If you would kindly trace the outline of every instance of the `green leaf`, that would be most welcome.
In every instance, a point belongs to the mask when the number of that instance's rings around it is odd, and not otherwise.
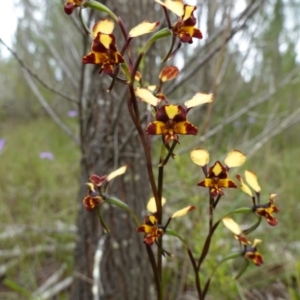
[[[7,278],[3,281],[3,283],[4,285],[13,291],[14,291],[20,295],[24,296],[26,299],[30,299],[32,298],[32,294],[26,289],[14,281]]]
[[[165,231],[165,234],[173,236],[178,238],[186,248],[188,248],[187,243],[178,233],[172,230],[168,229]]]
[[[131,209],[128,205],[119,199],[115,197],[110,196],[103,194],[104,201],[112,205],[116,206],[129,213],[133,219],[137,226],[141,225],[136,215]]]
[[[246,258],[245,261],[241,269],[238,273],[234,278],[236,280],[245,272],[249,264],[249,262]]]
[[[104,233],[108,233],[110,231],[109,228],[105,222],[102,216],[101,211],[102,206],[100,205],[101,206],[97,206],[97,211],[99,219],[99,220],[104,231]]]
[[[119,19],[118,18],[109,8],[102,4],[98,2],[94,1],[90,0],[92,1],[86,1],[83,6],[86,7],[88,7],[97,10],[101,11],[108,14],[112,19],[118,23],[119,23]]]
[[[153,43],[158,40],[166,37],[172,35],[172,32],[167,28],[163,28],[152,35],[152,36],[148,41],[141,52],[145,54],[149,48],[152,44]]]

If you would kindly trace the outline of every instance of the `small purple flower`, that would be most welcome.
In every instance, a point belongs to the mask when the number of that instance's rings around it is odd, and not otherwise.
[[[54,155],[49,151],[44,151],[46,152],[41,152],[39,155],[40,159],[43,159],[54,160]]]
[[[78,115],[78,111],[76,110],[70,110],[70,112],[69,110],[67,114],[68,116],[68,117],[72,118],[77,116]]]
[[[6,142],[6,139],[5,138],[1,138],[0,141],[0,151],[3,149]]]

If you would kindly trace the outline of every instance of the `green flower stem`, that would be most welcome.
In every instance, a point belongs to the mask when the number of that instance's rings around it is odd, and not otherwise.
[[[126,63],[122,63],[121,66],[122,69],[125,75],[128,82],[129,83],[131,77],[129,69],[127,64]]]
[[[79,18],[82,26],[84,30],[88,35],[92,37],[93,35],[86,23],[85,23],[82,12],[83,11],[83,7],[80,7],[79,14]]]
[[[105,234],[109,232],[110,231],[109,228],[105,222],[102,216],[101,211],[102,206],[100,205],[98,206],[96,207],[98,208],[96,208],[100,223],[102,227]]]
[[[239,208],[227,213],[221,218],[217,221],[219,222],[223,220],[221,219],[223,219],[230,216],[235,214],[246,213],[253,213],[253,210],[251,208],[247,207],[243,207]]]
[[[241,269],[238,273],[239,274],[235,275],[234,279],[237,280],[244,272],[247,268],[249,264],[249,262],[246,258],[245,261],[245,262]]]
[[[141,53],[146,53],[152,44],[154,42],[158,40],[166,37],[172,35],[172,33],[168,28],[164,28],[154,33],[150,39],[148,41],[142,50]]]
[[[173,236],[178,238],[182,243],[185,248],[188,249],[188,245],[187,241],[186,241],[176,232],[170,229],[166,229],[165,232],[165,234]]]
[[[164,28],[157,32],[153,34],[153,35],[148,41],[140,53],[133,67],[131,75],[131,81],[133,84],[134,80],[135,74],[143,57],[148,50],[152,44],[154,42],[158,40],[168,36],[172,34],[170,30],[168,28]]]
[[[176,37],[174,34],[172,37],[172,40],[170,48],[168,52],[162,60],[162,62],[166,62],[169,58],[172,53],[176,39]]]
[[[119,23],[119,20],[117,16],[107,7],[101,3],[92,0],[90,1],[85,2],[83,6],[86,7],[88,7],[96,10],[101,11],[108,14],[115,22]]]
[[[104,194],[103,197],[104,201],[114,206],[116,206],[129,213],[137,226],[141,225],[140,224],[140,223],[137,216],[136,215],[130,208],[127,204],[115,197],[109,196]]]
[[[248,234],[253,231],[260,225],[262,217],[257,216],[257,218],[258,218],[256,223],[249,228],[243,231],[243,233],[247,235]]]

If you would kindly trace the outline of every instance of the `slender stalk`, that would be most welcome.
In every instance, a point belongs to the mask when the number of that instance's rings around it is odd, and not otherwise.
[[[175,148],[178,143],[178,141],[174,140],[173,141],[172,146],[168,149],[169,151],[167,155],[160,163],[161,167],[162,166],[166,165],[169,159],[172,155]]]
[[[161,7],[163,8],[167,23],[169,28],[171,28],[172,27],[168,11],[166,7],[164,6]]]
[[[201,265],[205,258],[209,250],[210,246],[211,239],[213,235],[214,232],[220,223],[220,220],[213,225],[206,238],[202,252],[198,261],[198,263],[197,268],[199,272]]]
[[[157,300],[163,300],[162,295],[161,283],[157,270],[157,268],[154,255],[151,246],[147,245],[146,245],[147,253],[148,253],[149,261],[151,265],[153,271],[155,282],[157,294]]]
[[[158,192],[157,211],[158,223],[161,224],[162,222],[162,199],[163,183],[164,167],[160,164],[158,168]],[[161,238],[158,243],[159,243],[159,245],[157,253],[157,270],[160,277],[161,283],[162,281],[162,268],[163,242]],[[162,157],[161,155],[160,162],[164,159]]]
[[[147,170],[148,175],[153,194],[157,205],[158,199],[158,194],[155,180],[153,172],[152,165],[151,153],[148,148],[143,130],[141,126],[140,118],[138,109],[137,108],[137,102],[132,83],[129,84],[130,98],[128,102],[128,108],[130,112],[130,114],[133,120],[139,135],[143,148],[145,154]],[[132,108],[130,104],[134,104],[133,105],[134,112],[133,113]]]
[[[210,190],[209,193],[209,233],[211,233],[213,225],[213,221],[214,205],[214,198],[210,196]]]
[[[210,277],[207,281],[203,290],[202,298],[205,299],[206,294],[209,288],[210,282],[211,282],[211,278]]]
[[[218,195],[216,199],[213,203],[213,208],[215,209],[222,195]]]
[[[125,40],[127,41],[128,39],[128,33],[126,28],[121,18],[119,16],[118,21],[118,23],[120,27]]]
[[[190,249],[188,248],[187,247],[187,251],[191,262],[194,270],[195,276],[195,284],[196,286],[199,299],[201,299],[202,294],[201,289],[201,283],[198,269],[195,258],[194,257]]]

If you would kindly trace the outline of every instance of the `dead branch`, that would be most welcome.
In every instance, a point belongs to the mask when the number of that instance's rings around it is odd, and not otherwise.
[[[6,48],[15,58],[21,67],[25,70],[33,77],[43,86],[50,91],[56,94],[69,101],[74,103],[78,103],[78,101],[77,100],[62,92],[56,89],[51,86],[43,79],[38,76],[31,68],[27,66],[23,60],[19,57],[15,51],[13,51],[0,37],[0,43],[2,43]]]
[[[40,103],[41,105],[53,120],[78,146],[79,144],[79,139],[75,137],[75,136],[68,126],[66,126],[54,111],[47,102],[40,92],[36,85],[27,71],[23,70],[24,76],[33,93],[34,93],[37,99]]]
[[[62,264],[59,269],[55,272],[32,294],[34,297],[41,298],[41,296],[45,293],[49,293],[49,291],[50,287],[57,283],[63,274],[63,273],[65,270],[67,265],[66,264]]]

